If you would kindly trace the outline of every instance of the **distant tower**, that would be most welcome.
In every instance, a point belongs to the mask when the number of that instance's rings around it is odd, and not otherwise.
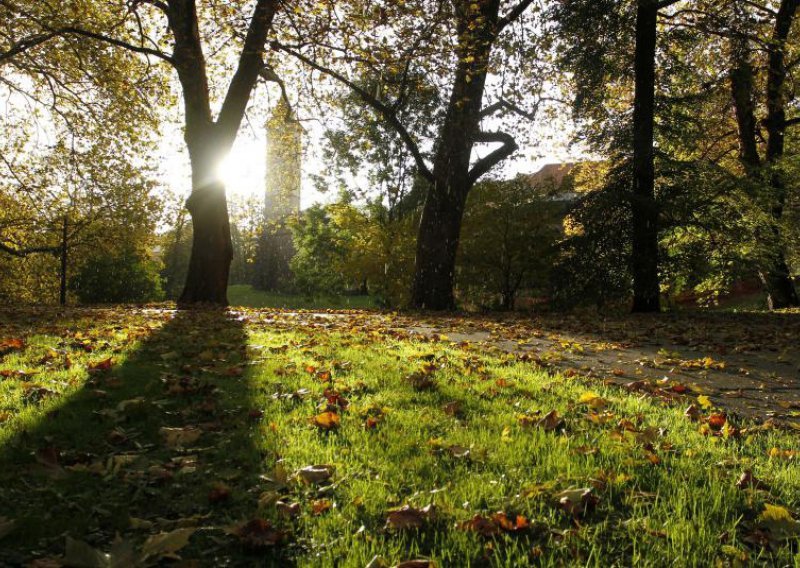
[[[302,159],[302,127],[282,97],[267,123],[266,193],[265,198],[265,222],[270,223],[283,222],[288,217],[296,215],[300,212],[300,202]]]
[[[295,252],[293,245],[291,231],[287,222],[290,218],[298,216],[300,212],[301,179],[302,167],[302,143],[303,129],[287,103],[282,98],[267,123],[266,179],[264,215],[264,225],[256,257],[254,285],[261,289],[283,292],[291,292],[292,278],[290,262]]]

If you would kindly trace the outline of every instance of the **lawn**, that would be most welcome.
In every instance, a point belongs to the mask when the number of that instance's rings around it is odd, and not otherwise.
[[[249,285],[233,285],[228,287],[228,295],[229,301],[232,306],[251,308],[273,308],[295,310],[356,309],[368,309],[377,307],[375,300],[369,296],[308,297],[301,295],[293,295],[277,294],[258,290]]]
[[[437,334],[414,334],[390,316],[297,314],[272,311],[176,313],[166,310],[5,311],[0,316],[0,565],[144,566],[184,559],[187,566],[391,566],[413,560],[426,561],[406,566],[635,565],[798,565],[800,486],[798,435],[765,423],[731,422],[706,397],[690,395],[677,403],[582,378],[579,373],[549,372],[534,361]]]

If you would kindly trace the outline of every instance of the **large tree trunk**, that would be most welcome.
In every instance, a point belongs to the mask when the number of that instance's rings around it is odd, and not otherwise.
[[[787,71],[785,63],[785,47],[800,0],[782,0],[777,14],[772,40],[768,48],[767,113],[766,125],[768,134],[766,156],[766,164],[775,167],[784,155],[787,104],[786,85]],[[767,290],[770,309],[800,306],[800,301],[792,280],[786,259],[779,227],[782,219],[786,198],[786,187],[780,171],[776,169],[771,173],[769,178],[772,191],[772,205],[771,210],[775,243],[775,250],[770,264],[765,271],[763,280]]]
[[[412,293],[412,305],[418,309],[441,310],[449,310],[455,308],[454,287],[455,265],[467,192],[468,188],[451,186],[443,188],[437,185],[429,190],[424,206],[417,237],[416,262]]]
[[[446,310],[455,308],[453,287],[456,261],[464,209],[468,193],[474,184],[476,177],[471,175],[470,161],[473,148],[480,135],[481,112],[489,59],[493,43],[496,37],[500,0],[488,0],[480,4],[480,12],[472,12],[473,1],[455,1],[458,37],[458,62],[446,116],[438,137],[432,172],[435,180],[429,188],[419,226],[411,304],[417,309]]]
[[[263,57],[266,39],[279,3],[278,0],[257,0],[241,52],[238,66],[229,86],[217,120],[213,120],[210,103],[209,84],[199,27],[195,0],[172,0],[166,4],[169,23],[175,42],[172,63],[176,70],[181,84],[185,110],[185,138],[192,166],[192,193],[186,205],[192,217],[193,231],[193,244],[186,284],[178,303],[182,307],[207,304],[226,306],[228,280],[233,253],[225,187],[219,179],[217,172],[218,165],[230,152],[258,77],[264,66]]]
[[[633,312],[660,312],[660,287],[658,269],[658,209],[655,197],[654,140],[655,83],[655,68],[658,4],[656,0],[638,0],[636,31],[634,125],[633,140],[633,169],[634,181],[631,199],[632,211],[632,267],[634,290]]]
[[[227,203],[224,185],[219,181],[194,190],[186,204],[192,218],[193,232],[193,244],[185,287],[178,302],[179,306],[188,306],[196,304],[204,304],[227,305],[227,290],[230,267],[233,255]]]

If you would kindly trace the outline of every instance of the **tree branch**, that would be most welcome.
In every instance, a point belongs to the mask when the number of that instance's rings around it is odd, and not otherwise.
[[[386,123],[395,130],[414,159],[420,173],[429,182],[434,183],[435,179],[423,156],[416,142],[391,108],[371,94],[366,90],[334,70],[321,66],[314,61],[295,51],[277,42],[272,42],[273,49],[291,55],[309,67],[332,78],[348,87],[361,98],[363,102],[367,104],[382,116]]]
[[[470,170],[468,177],[471,184],[476,183],[480,177],[487,173],[498,164],[509,157],[518,150],[518,145],[513,137],[507,133],[499,132],[479,132],[475,138],[475,142],[482,143],[502,142],[502,146],[476,162]]]
[[[119,47],[135,53],[154,56],[174,66],[176,61],[170,56],[159,50],[142,46],[137,46],[128,42],[99,33],[77,27],[67,27],[62,30],[65,33],[70,33],[76,35],[93,39]]]
[[[0,252],[3,252],[15,257],[24,258],[32,254],[41,253],[58,253],[61,247],[45,247],[47,246],[25,248],[23,249],[18,249],[0,242]]]
[[[0,53],[0,64],[18,55],[36,47],[64,33],[56,30],[48,33],[29,37],[19,41],[10,47],[7,51]]]
[[[505,15],[499,19],[496,28],[498,34],[506,27],[518,19],[522,14],[533,2],[533,0],[520,0],[520,2]]]
[[[219,128],[224,139],[232,143],[240,126],[254,87],[264,67],[263,57],[268,34],[279,4],[279,0],[258,0],[253,13],[245,40],[236,72],[231,82],[217,121]]]

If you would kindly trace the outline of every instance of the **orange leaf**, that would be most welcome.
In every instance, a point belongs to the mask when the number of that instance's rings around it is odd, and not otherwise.
[[[337,429],[340,425],[340,418],[338,414],[329,411],[316,415],[313,420],[314,425],[321,429],[328,430]]]

